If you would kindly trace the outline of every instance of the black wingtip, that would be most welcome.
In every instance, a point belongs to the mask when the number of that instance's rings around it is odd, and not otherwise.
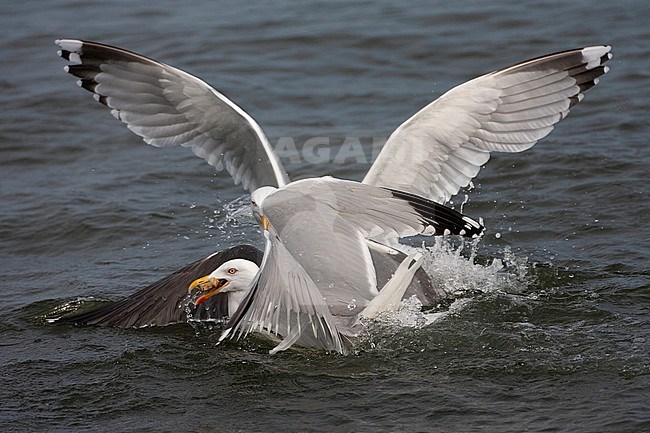
[[[417,195],[402,191],[386,188],[384,189],[390,190],[394,197],[407,201],[422,218],[423,224],[434,229],[433,235],[458,235],[470,238],[476,238],[482,235],[484,231],[484,226],[475,220],[455,210]]]
[[[70,61],[70,58],[71,52],[67,50],[63,50],[63,49],[57,52],[59,56],[66,60],[66,61]]]

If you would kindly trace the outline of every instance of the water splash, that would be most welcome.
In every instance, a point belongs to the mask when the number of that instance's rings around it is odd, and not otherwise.
[[[227,203],[223,206],[222,211],[214,210],[215,217],[211,220],[216,223],[215,227],[225,234],[233,228],[237,228],[242,224],[250,222],[253,220],[250,205],[250,195],[246,194],[239,197]],[[217,218],[216,215],[221,213],[223,212],[226,214]]]
[[[398,332],[410,329],[417,330],[424,328],[450,315],[459,313],[474,301],[478,295],[489,293],[520,293],[531,284],[534,278],[529,272],[531,266],[526,258],[517,257],[507,246],[502,252],[500,257],[484,258],[477,253],[480,240],[453,245],[446,238],[436,238],[435,245],[417,248],[424,255],[423,268],[429,276],[433,285],[441,289],[447,296],[439,305],[424,308],[421,302],[414,296],[401,302],[400,307],[395,311],[381,314],[371,321],[364,323],[365,327],[354,344],[354,351],[377,348],[386,339]]]
[[[250,236],[256,228],[256,224],[251,212],[250,203],[250,195],[243,195],[235,199],[224,204],[220,207],[214,209],[205,216],[206,220],[203,224],[204,228],[204,235],[210,238],[216,236],[220,239],[234,239],[238,240]]]
[[[226,215],[222,217],[223,222],[216,226],[221,230],[225,230],[226,225],[229,224],[236,226],[240,224],[240,220],[244,217],[248,220],[252,220],[252,214],[250,204],[250,195],[245,194],[227,203],[223,207],[224,212],[225,210]]]
[[[433,284],[443,289],[445,293],[454,298],[480,293],[492,292],[498,290],[519,292],[525,288],[530,281],[528,273],[529,266],[527,258],[520,258],[515,256],[507,246],[504,250],[502,258],[495,257],[479,260],[478,251],[479,241],[464,242],[456,246],[452,245],[443,238],[436,238],[435,244],[431,246],[423,246],[421,251],[425,259],[422,266],[431,278]],[[480,262],[490,262],[484,265]]]
[[[61,319],[80,314],[84,312],[91,311],[107,303],[107,301],[103,301],[91,296],[89,297],[77,297],[66,301],[62,303],[58,301],[51,301],[54,302],[58,302],[53,306],[49,305],[41,312],[33,316],[35,320],[42,321],[46,323],[56,323]]]

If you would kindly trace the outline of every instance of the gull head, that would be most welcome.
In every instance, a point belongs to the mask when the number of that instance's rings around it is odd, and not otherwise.
[[[278,188],[270,186],[265,186],[255,190],[251,194],[251,200],[252,210],[254,215],[261,227],[265,230],[267,230],[269,224],[267,218],[263,215],[262,206],[263,203],[266,198],[278,190]]]
[[[188,291],[191,292],[198,289],[201,294],[194,302],[195,305],[199,305],[218,293],[245,291],[249,289],[251,283],[259,270],[259,268],[254,262],[243,259],[234,259],[224,263],[214,271],[208,275],[194,280],[189,286]]]

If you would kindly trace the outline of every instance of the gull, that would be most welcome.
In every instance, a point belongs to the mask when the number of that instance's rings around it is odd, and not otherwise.
[[[263,252],[252,245],[243,244],[227,248],[195,261],[134,293],[123,299],[89,311],[76,312],[53,318],[49,322],[61,324],[87,325],[132,328],[170,325],[174,324],[201,321],[224,323],[236,310],[249,288],[250,284],[262,261]],[[448,295],[440,288],[434,287],[427,273],[422,268],[418,269],[407,290],[405,297],[415,296],[423,305],[434,305]],[[406,256],[400,252],[396,254],[385,254],[372,250],[372,256],[377,272],[378,283],[383,286],[392,276],[397,267]]]
[[[362,318],[395,308],[394,299],[402,297],[421,259],[417,254],[406,257],[383,288],[378,285],[370,250],[393,253],[388,245],[403,237],[418,235],[443,235],[480,236],[485,228],[477,221],[442,205],[474,178],[493,152],[523,152],[547,135],[609,68],[602,64],[611,58],[610,46],[593,46],[543,56],[492,72],[455,87],[405,121],[391,135],[362,183],[328,177],[291,181],[260,126],[247,113],[215,88],[182,70],[126,50],[89,41],[59,39],[59,55],[70,62],[65,71],[79,78],[78,85],[94,93],[95,99],[110,108],[112,115],[150,144],[159,147],[184,145],[219,170],[225,168],[236,182],[251,192],[252,206],[266,244],[260,268],[221,338],[240,337],[254,331],[278,337],[281,341],[271,352],[283,351],[294,344],[345,353],[344,338],[355,335]]]
[[[207,274],[212,274],[217,270],[227,270],[233,267],[244,270],[244,276],[258,270],[262,260],[262,251],[251,245],[242,244],[219,251],[191,263],[123,299],[91,311],[72,314],[56,318],[52,322],[61,323],[121,327],[126,328],[133,327],[137,328],[155,326],[161,326],[192,321],[206,321],[223,322],[236,310],[242,294],[231,288],[239,288],[242,284],[234,280],[229,290],[220,294],[215,293],[198,303],[191,303],[193,292],[188,292],[188,286],[193,286],[198,278]],[[191,287],[204,295],[203,291],[196,287]]]

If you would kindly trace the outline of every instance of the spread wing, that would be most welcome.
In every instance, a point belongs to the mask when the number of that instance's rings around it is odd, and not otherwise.
[[[244,188],[252,191],[262,186],[281,186],[290,182],[287,174],[260,127],[248,114],[219,92],[200,79],[176,68],[123,49],[88,41],[62,39],[55,42],[61,47],[59,55],[71,63],[65,68],[67,72],[79,78],[78,85],[94,93],[96,100],[110,108],[113,115],[147,143],[158,147],[175,146],[179,145],[190,148],[197,155],[220,171],[225,167],[237,184],[242,183]]]
[[[253,261],[259,265],[262,260],[262,252],[253,246],[247,245],[240,245],[213,254],[190,264],[124,299],[93,311],[60,318],[57,323],[85,324],[90,325],[124,327],[140,327],[158,325],[157,326],[187,322],[189,313],[192,319],[199,320],[222,320],[228,316],[228,310],[227,293],[218,294],[208,300],[205,304],[200,304],[195,310],[192,304],[187,305],[189,301],[188,288],[192,281],[210,273],[227,261],[237,258],[241,258]]]
[[[393,239],[421,234],[430,235],[440,235],[449,234],[470,237],[478,237],[485,228],[473,219],[443,205],[407,192],[378,187],[357,182],[326,177],[296,181],[272,194],[264,201],[263,208],[264,212],[277,230],[282,231],[286,222],[295,220],[294,215],[307,212],[324,214],[332,212],[359,230],[365,239],[369,239],[384,243]]]
[[[595,46],[552,54],[523,62],[479,77],[452,89],[408,119],[393,132],[363,181],[368,184],[392,188],[421,196],[440,203],[446,202],[477,175],[481,166],[487,162],[492,151],[509,152],[521,152],[531,147],[551,132],[557,122],[566,117],[571,107],[583,99],[584,92],[598,83],[599,77],[609,70],[602,64],[611,58],[610,46]]]
[[[286,349],[295,343],[305,347],[313,347],[341,353],[345,352],[335,321],[322,295],[310,277],[285,247],[280,239],[268,231],[264,231],[266,246],[262,265],[248,293],[227,325],[220,340],[230,337],[240,338],[251,332],[258,332],[283,338],[283,340],[271,353]]]

